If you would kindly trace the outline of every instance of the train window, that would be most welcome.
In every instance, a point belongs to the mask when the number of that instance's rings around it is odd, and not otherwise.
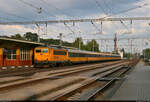
[[[73,53],[69,52],[69,57],[79,57],[80,56],[79,53]]]
[[[40,53],[41,51],[41,49],[36,49],[36,53]]]
[[[42,49],[43,54],[44,53],[48,53],[48,49]]]
[[[64,51],[58,51],[54,50],[54,55],[66,55],[66,52]]]

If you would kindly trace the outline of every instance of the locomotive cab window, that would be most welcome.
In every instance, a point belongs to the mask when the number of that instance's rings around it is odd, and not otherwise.
[[[48,53],[48,49],[42,49],[43,54],[44,53]]]
[[[41,51],[41,49],[36,49],[36,53],[40,53]]]

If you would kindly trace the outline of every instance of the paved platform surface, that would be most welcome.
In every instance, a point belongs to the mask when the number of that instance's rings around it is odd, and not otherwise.
[[[145,67],[144,62],[140,61],[133,70],[127,77],[127,79],[123,82],[119,88],[115,93],[110,100],[150,100],[150,66],[146,66]]]

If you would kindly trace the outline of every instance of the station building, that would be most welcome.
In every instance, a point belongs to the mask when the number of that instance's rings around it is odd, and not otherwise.
[[[33,52],[35,47],[39,46],[44,45],[43,43],[39,43],[27,41],[13,39],[0,37],[0,67],[18,66],[32,65],[34,62],[34,60],[32,60],[34,56],[34,53]]]

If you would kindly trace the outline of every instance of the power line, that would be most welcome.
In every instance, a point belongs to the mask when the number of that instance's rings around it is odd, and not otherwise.
[[[9,20],[7,21],[11,21],[13,20],[5,17],[0,17],[0,19]]]
[[[44,0],[39,0],[42,2],[46,5],[47,5],[47,7],[51,6],[52,7],[63,14],[64,14],[68,16],[73,17],[71,15],[65,12],[64,12],[59,8],[53,5],[49,4]]]
[[[142,5],[140,5],[136,7],[131,8],[120,11],[116,13],[112,14],[109,15],[107,13],[101,5],[97,0],[94,0],[99,8],[106,14],[107,14],[107,16],[106,16],[103,18],[109,17],[120,14],[128,12],[139,8],[143,8],[142,7],[150,5],[150,3],[146,3]],[[137,0],[135,1],[139,1],[141,0]],[[106,4],[106,3],[105,2],[105,4]]]
[[[29,21],[30,18],[25,17],[17,15],[12,13],[4,12],[0,11],[1,13],[12,16],[19,18],[21,18],[27,20],[28,19]]]
[[[124,22],[120,20],[121,24],[129,31],[128,27],[123,23]]]
[[[74,35],[75,33],[65,22],[64,24]]]
[[[104,10],[101,6],[99,2],[96,0],[95,1],[99,7],[103,10],[104,14],[108,15],[109,13]],[[109,10],[111,14],[112,11],[108,5],[106,4],[105,0],[104,0],[104,4]],[[100,32],[102,33],[102,21],[101,24],[101,28]],[[93,24],[96,29],[98,29],[98,27],[97,26]],[[115,24],[114,25],[116,28]]]
[[[98,7],[106,14],[107,14],[103,7],[101,5],[97,0],[94,0]]]
[[[40,8],[30,3],[26,2],[22,0],[18,0],[21,2],[37,10]],[[53,17],[57,17],[53,15],[48,13],[48,12],[43,9],[43,12],[48,15]]]
[[[104,5],[108,8],[110,12],[112,12],[113,15],[113,9],[112,11],[108,5],[107,5],[105,1],[104,0]],[[124,22],[120,20],[121,24],[129,31],[128,27],[124,24]]]
[[[104,18],[116,15],[128,12],[139,8],[143,8],[142,7],[150,5],[150,3],[145,3],[145,4],[135,7],[124,10],[118,12],[111,15],[109,15],[105,17]]]
[[[102,33],[102,29],[99,29],[99,27],[96,27],[98,26],[91,21],[91,23],[96,29]],[[101,21],[101,25],[102,27],[102,23]]]
[[[135,7],[124,10],[121,11],[116,13],[105,16],[104,18],[116,15],[123,13],[128,12],[132,10],[134,10],[138,8],[142,8],[144,6],[148,6],[150,3],[145,3],[145,4],[137,6],[138,7]],[[128,30],[128,27],[123,23],[124,22],[120,20],[121,24]],[[105,4],[107,3],[104,2],[104,5],[108,7],[106,8],[110,9],[109,6]],[[98,4],[100,3],[97,1],[97,5]],[[105,11],[104,13],[106,14]],[[139,1],[140,0],[138,0],[138,1]],[[99,5],[99,6],[100,6],[101,5]],[[111,11],[112,10],[110,10],[110,11]],[[113,12],[112,11],[112,13],[113,13]],[[96,0],[95,0],[95,1],[96,1]]]

